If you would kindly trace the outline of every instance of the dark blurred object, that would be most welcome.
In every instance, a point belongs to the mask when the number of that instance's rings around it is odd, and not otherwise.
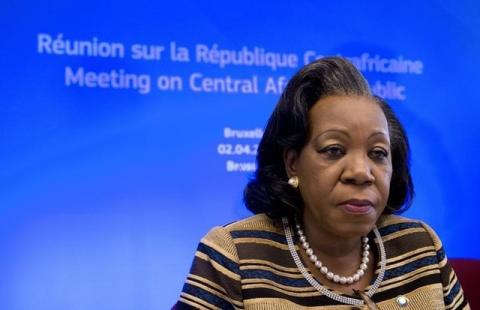
[[[480,278],[480,260],[468,259],[460,259],[449,259],[449,262],[455,271],[464,291],[464,294],[468,301],[472,310],[480,309],[480,297],[479,290],[480,284],[478,281]]]

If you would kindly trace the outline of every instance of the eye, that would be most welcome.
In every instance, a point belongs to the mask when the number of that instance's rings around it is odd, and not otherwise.
[[[376,147],[369,152],[369,157],[374,160],[378,161],[382,161],[387,159],[388,157],[388,151],[382,148],[378,147]]]
[[[343,147],[340,145],[331,145],[324,148],[319,151],[320,153],[325,155],[330,159],[337,159],[345,155],[345,151]]]

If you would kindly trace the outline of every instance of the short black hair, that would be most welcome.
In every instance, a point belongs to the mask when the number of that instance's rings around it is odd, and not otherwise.
[[[353,64],[341,57],[327,57],[315,61],[301,68],[289,81],[268,121],[262,138],[259,144],[257,156],[257,169],[253,178],[247,185],[244,191],[244,201],[248,209],[255,214],[264,213],[273,218],[296,216],[303,207],[303,201],[299,192],[289,185],[284,162],[284,152],[291,150],[300,152],[307,142],[309,134],[308,112],[320,99],[335,95],[360,96],[369,97],[379,105],[385,115],[389,128],[393,169],[390,187],[390,192],[384,214],[401,213],[410,207],[414,193],[414,188],[409,167],[410,150],[407,136],[400,121],[386,101],[379,97],[373,96],[366,80]]]

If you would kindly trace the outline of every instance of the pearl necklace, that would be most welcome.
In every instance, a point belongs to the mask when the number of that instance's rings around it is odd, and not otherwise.
[[[360,307],[365,304],[364,300],[340,295],[328,289],[317,282],[303,264],[296,250],[293,240],[292,232],[287,218],[283,217],[282,219],[285,236],[287,240],[287,244],[292,257],[297,267],[307,281],[322,294],[334,300],[342,303]],[[378,275],[374,282],[366,293],[367,296],[371,298],[376,292],[384,278],[386,267],[386,254],[381,235],[376,227],[373,230],[377,242],[380,256]]]
[[[326,278],[336,283],[344,284],[351,284],[360,280],[364,275],[368,267],[369,257],[369,251],[370,247],[368,243],[369,239],[368,237],[362,237],[363,249],[361,262],[359,267],[355,273],[351,276],[345,277],[346,276],[341,276],[330,271],[318,258],[314,253],[312,249],[306,239],[306,236],[298,223],[294,226],[296,227],[298,236],[304,250],[309,257],[311,262],[317,267],[322,274],[326,276]]]

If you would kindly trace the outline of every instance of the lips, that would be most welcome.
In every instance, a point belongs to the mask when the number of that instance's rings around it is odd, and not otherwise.
[[[350,199],[348,200],[343,202],[339,204],[339,207],[343,209],[346,212],[352,214],[356,214],[360,215],[369,213],[373,210],[374,206],[372,202],[368,200],[360,199]]]

